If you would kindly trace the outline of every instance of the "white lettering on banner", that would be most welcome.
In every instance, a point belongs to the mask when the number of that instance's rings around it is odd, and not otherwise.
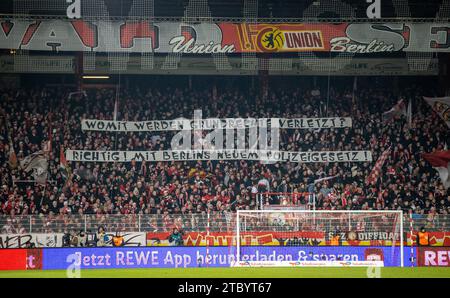
[[[330,40],[331,46],[331,52],[337,52],[360,53],[369,53],[390,52],[394,52],[394,45],[390,44],[386,44],[382,41],[373,40],[367,44],[359,44],[354,42],[350,39],[346,37],[340,37],[338,38],[334,38]]]
[[[435,266],[437,265],[435,261],[436,255],[437,254],[433,251],[425,251],[424,253],[425,265],[428,266]]]
[[[315,261],[358,261],[359,259],[357,254],[327,254],[329,255],[323,254],[314,254],[310,255],[310,254],[303,250],[298,251],[298,260],[301,261],[307,261],[311,259]]]
[[[221,44],[215,44],[211,40],[207,45],[203,44],[195,44],[195,40],[191,39],[186,42],[185,37],[183,36],[179,36],[171,39],[168,44],[172,45],[175,44],[172,50],[175,53],[199,54],[220,53],[235,53],[234,45],[226,45],[222,46]]]
[[[275,250],[265,253],[263,253],[258,250],[251,254],[243,254],[241,260],[237,261],[235,255],[229,252],[217,253],[213,252],[210,254],[200,250],[188,254],[179,252],[175,250],[144,250],[140,251],[128,250],[98,250],[95,252],[91,250],[78,249],[71,257],[66,259],[66,262],[79,268],[108,267],[126,266],[149,267],[153,266],[164,267],[184,268],[189,267],[202,267],[206,264],[213,266],[221,265],[242,266],[285,266],[289,267],[306,266],[361,266],[365,267],[370,266],[384,266],[384,261],[378,260],[363,260],[352,254],[345,253],[337,255],[331,254],[325,255],[321,254],[321,258],[305,259],[297,258],[293,255],[280,253]]]
[[[254,47],[250,50],[241,44],[242,39],[235,26],[249,25],[241,23],[202,23],[189,25],[196,37],[192,37],[186,41],[186,36],[180,36],[180,28],[187,25],[179,22],[155,22],[144,20],[137,22],[127,22],[123,19],[111,21],[97,20],[88,21],[82,20],[63,19],[39,20],[38,25],[33,21],[15,18],[1,18],[0,22],[10,22],[13,26],[0,26],[0,48],[7,49],[24,49],[38,51],[54,51],[56,46],[59,51],[80,51],[138,53],[187,53],[191,54],[220,53],[257,52],[258,47]],[[367,53],[391,51],[420,52],[450,52],[450,40],[448,34],[450,23],[429,22],[425,23],[345,23],[342,30],[329,34],[328,39],[320,42],[323,47],[317,47],[318,52],[323,50],[354,53]],[[298,27],[312,25],[316,27],[314,31],[329,31],[330,24],[310,24],[296,23]],[[140,26],[148,28],[144,36],[138,35],[135,26]],[[68,17],[77,17],[77,12],[71,10]],[[148,42],[148,46],[140,46],[142,38]],[[280,51],[292,51],[288,46],[280,48]],[[249,41],[255,46],[258,42],[255,37]],[[26,33],[30,33],[27,39],[22,38]],[[280,26],[285,24],[274,24],[274,26]],[[259,34],[257,29],[254,34]]]
[[[74,266],[81,267],[100,267],[110,266],[146,266],[151,265],[155,266],[160,265],[171,265],[174,267],[188,267],[193,261],[190,255],[186,254],[177,254],[169,250],[165,255],[161,256],[158,251],[115,251],[111,251],[112,255],[108,253],[104,254],[95,254],[91,253],[83,255],[83,250],[75,252],[71,258],[67,258],[66,262],[67,262]]]
[[[377,267],[384,267],[384,261],[286,261],[280,260],[282,261],[272,261],[268,262],[264,261],[239,261],[231,263],[231,267],[366,267],[370,266]]]
[[[226,149],[222,150],[177,150],[155,151],[101,151],[79,150],[66,150],[66,160],[71,161],[98,162],[117,162],[146,161],[152,162],[167,161],[211,160],[248,160],[261,161],[310,163],[317,162],[365,162],[372,161],[372,155],[370,151],[335,151],[313,152],[297,152],[283,151],[253,150]]]
[[[424,265],[427,266],[450,266],[450,250],[446,250],[448,251],[425,251],[424,254]]]
[[[349,233],[341,233],[340,237],[344,240],[352,240],[365,241],[378,240],[382,240],[386,241],[388,240],[399,239],[399,234],[397,233],[381,231],[365,232],[358,232],[356,233],[352,231],[347,232]],[[329,237],[332,237],[331,233]]]
[[[198,120],[162,120],[140,121],[135,122],[131,121],[116,121],[108,120],[86,119],[82,119],[82,131],[89,131],[127,132],[173,131],[180,130],[205,129],[203,130],[221,129],[242,129],[254,127],[277,127],[283,129],[309,129],[332,128],[339,128],[352,127],[352,119],[349,117],[333,117],[331,118],[299,118],[295,119],[273,118],[262,118],[258,119],[252,118],[210,118]]]

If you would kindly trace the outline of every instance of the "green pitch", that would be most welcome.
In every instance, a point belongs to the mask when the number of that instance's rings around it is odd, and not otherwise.
[[[193,268],[161,269],[157,268],[151,269],[87,269],[81,271],[81,277],[88,278],[184,278],[300,278],[304,277],[315,278],[367,278],[367,268],[360,267],[354,268],[327,268],[309,267],[307,268]],[[450,267],[430,267],[408,268],[386,267],[380,269],[381,278],[450,278]],[[0,278],[66,278],[66,270],[37,270],[35,271],[0,271]]]

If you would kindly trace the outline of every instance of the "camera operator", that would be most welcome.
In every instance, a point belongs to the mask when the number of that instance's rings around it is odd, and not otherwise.
[[[64,234],[62,238],[62,247],[70,247],[71,241],[71,237],[70,233],[66,230],[65,229]]]
[[[72,230],[70,237],[70,246],[73,247],[77,247],[79,244],[79,237],[74,230],[73,232]]]
[[[79,234],[78,241],[78,245],[79,247],[83,247],[87,246],[87,236],[85,232],[81,230]]]
[[[96,245],[99,247],[104,247],[106,242],[107,242],[107,236],[106,234],[103,226],[99,226],[96,236]]]
[[[168,239],[170,244],[173,246],[183,246],[183,242],[182,233],[175,227],[172,232]]]

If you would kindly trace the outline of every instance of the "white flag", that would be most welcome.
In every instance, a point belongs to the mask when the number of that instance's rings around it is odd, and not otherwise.
[[[22,169],[26,172],[33,171],[33,176],[37,183],[45,184],[47,177],[48,161],[45,152],[41,151],[32,154],[24,158],[20,163]]]
[[[446,123],[449,128],[450,128],[450,97],[443,97],[437,98],[423,97],[424,99],[432,108]]]
[[[338,176],[336,175],[334,176],[332,176],[321,178],[314,180],[314,184],[324,181],[330,180]]]

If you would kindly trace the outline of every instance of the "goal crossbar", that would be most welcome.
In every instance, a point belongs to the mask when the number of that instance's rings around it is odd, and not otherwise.
[[[278,213],[386,213],[390,214],[397,213],[402,214],[403,212],[399,210],[387,211],[389,210],[383,210],[379,211],[375,210],[281,210],[275,209],[277,210],[271,210],[266,209],[262,210],[237,210],[237,214],[242,213],[266,213],[264,212],[271,213],[275,212]]]
[[[378,214],[380,215],[385,214],[397,214],[399,223],[400,258],[400,266],[404,268],[404,247],[403,224],[403,211],[399,210],[394,210],[390,211],[386,210],[323,210],[278,210],[280,209],[273,210],[269,210],[237,210],[236,215],[236,256],[237,264],[240,260],[240,241],[241,237],[240,224],[240,215],[245,214],[251,214],[253,218],[255,215],[253,214],[270,213],[299,213],[320,214],[350,214],[348,215],[357,214],[365,214],[369,215]],[[374,262],[367,262],[367,266],[373,266]],[[324,266],[335,266],[328,262]],[[394,246],[396,241],[395,238],[391,240]],[[297,264],[302,264],[301,262],[297,262]],[[247,266],[250,262],[246,262]],[[376,261],[375,264],[379,264]]]

